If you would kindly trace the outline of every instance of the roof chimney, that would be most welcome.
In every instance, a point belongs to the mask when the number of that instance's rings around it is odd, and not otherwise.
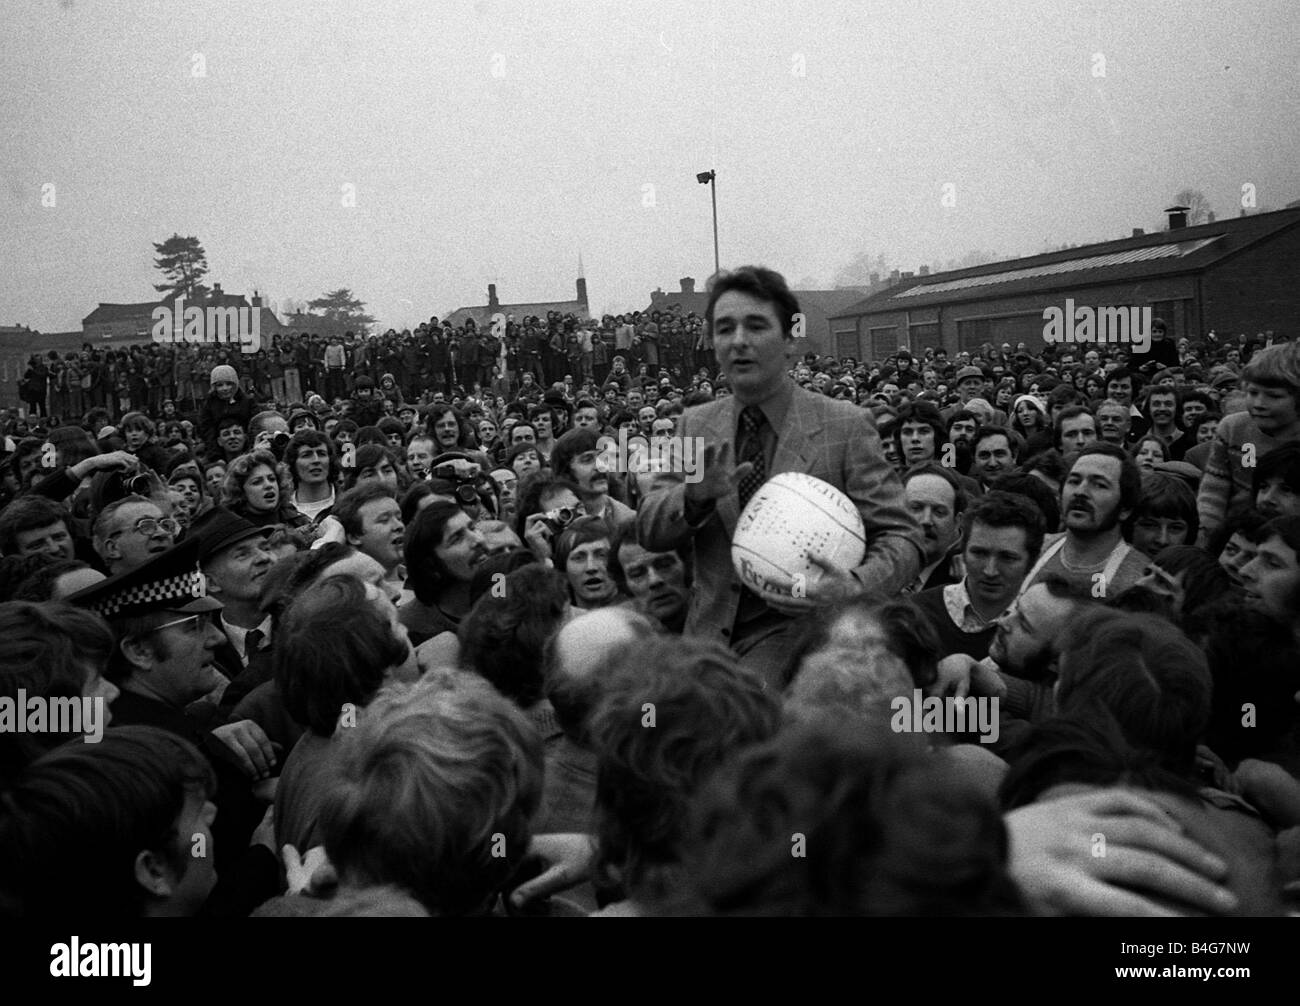
[[[900,271],[896,269],[891,271],[889,279],[889,285],[893,285],[899,282],[900,278]]]
[[[1168,207],[1165,211],[1168,216],[1169,231],[1183,229],[1187,226],[1189,207],[1180,205]]]
[[[910,271],[905,271],[901,273],[901,279],[909,279],[914,277],[914,273]]]
[[[259,292],[255,289],[251,302],[251,307],[258,308],[262,307],[262,299]]]
[[[879,285],[880,279],[879,273],[873,272],[869,274],[869,285],[872,287]]]
[[[1136,238],[1144,236],[1144,228],[1132,228],[1131,238]]]
[[[499,306],[496,284],[488,284],[488,307],[493,309]]]
[[[223,296],[222,286],[218,283],[214,283],[212,289],[211,297],[218,298]]]
[[[692,277],[685,277],[680,279],[681,293],[686,294],[695,294],[695,279]]]
[[[1207,223],[1214,223],[1216,219],[1216,214],[1212,211],[1207,212]]]
[[[921,265],[919,268],[919,275],[923,277],[930,275],[930,267],[927,265]]]
[[[577,300],[584,306],[587,306],[588,300],[586,282],[585,278],[579,277],[576,281]]]

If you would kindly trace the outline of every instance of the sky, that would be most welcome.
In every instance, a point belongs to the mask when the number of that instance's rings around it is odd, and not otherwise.
[[[715,168],[722,267],[759,263],[779,270],[798,288],[827,287],[855,256],[883,254],[893,268],[937,267],[977,250],[1008,258],[1155,229],[1180,188],[1200,189],[1219,216],[1237,215],[1247,185],[1261,210],[1300,199],[1300,3],[1277,2],[982,2],[677,2],[409,2],[0,0],[0,324],[69,332],[98,304],[153,300],[154,245],[175,233],[197,236],[208,253],[209,281],[246,295],[257,289],[278,306],[349,287],[384,330],[485,302],[490,281],[504,303],[571,299],[581,257],[594,313],[639,309],[689,275],[702,287],[714,269],[710,193],[694,175]]]

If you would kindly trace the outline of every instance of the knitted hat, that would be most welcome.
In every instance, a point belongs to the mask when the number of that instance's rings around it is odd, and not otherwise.
[[[234,368],[229,365],[218,365],[211,370],[210,383],[212,385],[223,382],[238,384],[238,377]]]
[[[981,418],[981,423],[986,425],[992,423],[995,411],[991,405],[985,400],[981,398],[973,398],[964,405],[965,409],[975,414]]]

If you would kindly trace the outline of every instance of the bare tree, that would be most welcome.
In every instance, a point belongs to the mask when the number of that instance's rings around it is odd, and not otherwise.
[[[890,271],[890,267],[884,255],[879,253],[873,257],[869,251],[862,250],[854,258],[837,272],[834,279],[834,287],[869,286],[871,274],[876,274],[882,278],[887,277]]]
[[[1187,216],[1187,226],[1193,226],[1207,222],[1212,208],[1206,196],[1200,190],[1189,188],[1184,188],[1175,195],[1172,205],[1186,206],[1189,208]],[[1166,220],[1165,230],[1168,226]]]

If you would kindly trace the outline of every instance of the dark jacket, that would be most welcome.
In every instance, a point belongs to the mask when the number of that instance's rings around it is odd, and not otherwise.
[[[218,456],[217,434],[218,424],[229,416],[234,416],[240,419],[246,431],[256,410],[255,403],[241,389],[236,389],[234,397],[228,402],[218,398],[215,392],[210,392],[199,413],[198,420],[198,435],[204,442],[210,455]]]

